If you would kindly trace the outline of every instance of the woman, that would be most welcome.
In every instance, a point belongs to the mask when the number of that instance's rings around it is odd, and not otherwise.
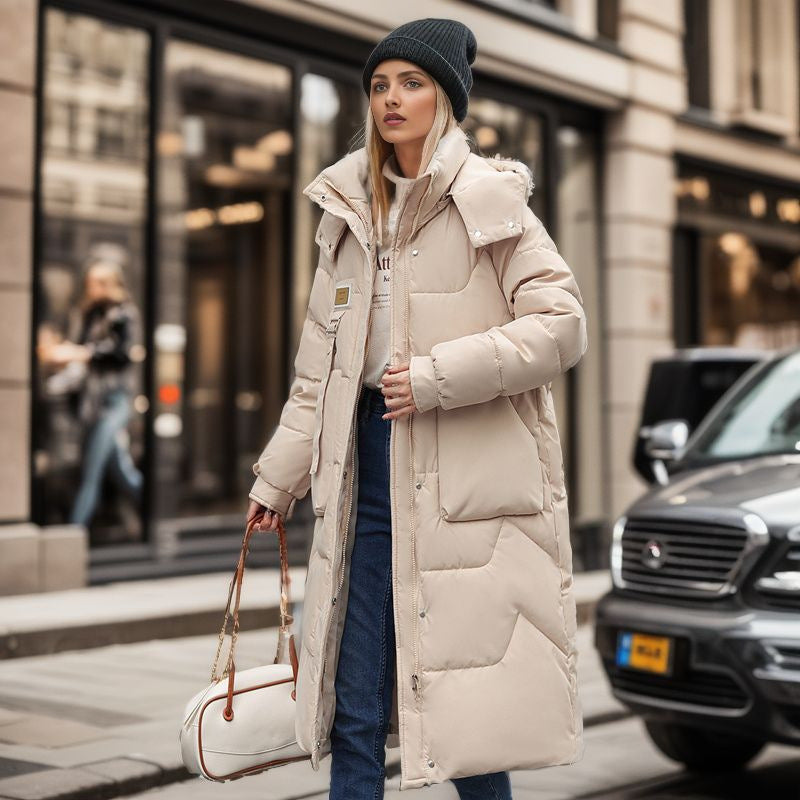
[[[461,798],[510,798],[508,770],[571,763],[582,755],[582,721],[576,686],[575,616],[566,494],[550,382],[577,362],[588,347],[582,299],[572,274],[527,203],[533,185],[523,163],[473,154],[460,123],[466,114],[477,42],[470,30],[454,20],[423,19],[400,26],[375,47],[362,76],[371,105],[366,122],[366,145],[321,172],[303,192],[325,210],[315,237],[321,252],[295,365],[295,377],[277,429],[258,460],[248,517],[270,532],[310,488],[316,518],[305,591],[295,731],[316,770],[321,756],[331,752],[331,799],[383,797],[385,744],[400,747],[400,790],[453,780]]]
[[[90,523],[98,503],[104,478],[107,472],[115,482],[138,506],[141,496],[143,480],[119,434],[125,430],[131,415],[132,373],[133,361],[130,354],[138,336],[138,313],[128,294],[123,273],[124,254],[114,245],[97,245],[88,258],[84,276],[80,331],[75,342],[63,341],[43,348],[39,355],[43,362],[68,369],[83,365],[85,372],[78,395],[78,415],[85,428],[85,434],[81,467],[81,482],[72,507],[70,523],[86,525]]]

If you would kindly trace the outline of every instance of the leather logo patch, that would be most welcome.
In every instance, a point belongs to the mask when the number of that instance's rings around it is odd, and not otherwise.
[[[352,281],[340,281],[335,285],[334,304],[334,308],[346,308],[350,307],[351,303]]]

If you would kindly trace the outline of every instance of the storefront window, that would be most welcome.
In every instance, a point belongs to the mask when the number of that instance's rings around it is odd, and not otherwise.
[[[800,322],[797,311],[800,306],[800,201],[796,186],[786,186],[691,163],[679,162],[676,188],[679,216],[675,254],[676,314],[676,338],[680,344],[722,345],[774,349],[800,344]]]
[[[145,286],[144,253],[147,177],[149,35],[142,31],[55,9],[46,10],[42,111],[43,135],[41,159],[40,256],[37,272],[36,354],[37,374],[34,438],[34,488],[37,522],[44,524],[75,522],[89,525],[92,545],[137,541],[142,537],[141,509],[144,412],[142,316]]]
[[[295,353],[301,331],[317,261],[318,247],[314,240],[314,233],[322,215],[322,209],[302,194],[302,189],[310,183],[320,171],[360,145],[353,137],[363,125],[369,105],[368,99],[359,84],[345,83],[315,73],[307,73],[301,78],[298,139],[300,156],[298,163],[297,189],[295,196],[294,258],[292,284],[293,338],[290,348]]]
[[[461,125],[474,136],[483,156],[494,156],[498,154],[502,157],[520,159],[531,169],[536,187],[529,201],[534,213],[541,218],[545,218],[544,176],[542,172],[542,154],[543,146],[542,121],[540,115],[525,110],[517,106],[499,102],[487,97],[476,96],[470,98],[468,115]]]
[[[253,477],[251,468],[266,439],[268,420],[276,420],[285,395],[286,256],[292,192],[295,142],[292,123],[292,74],[288,67],[174,39],[166,45],[162,126],[158,134],[159,259],[154,344],[155,369],[154,428],[157,525],[172,531],[238,530]],[[184,518],[177,530],[172,520]]]
[[[701,261],[707,265],[702,283],[703,344],[775,349],[800,344],[800,255],[785,249],[756,241],[741,233],[731,230],[715,236],[703,236],[701,242]]]

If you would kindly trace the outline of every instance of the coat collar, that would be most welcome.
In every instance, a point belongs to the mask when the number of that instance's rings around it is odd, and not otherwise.
[[[428,166],[422,175],[412,179],[406,179],[399,175],[395,158],[391,157],[384,162],[383,174],[395,183],[409,181],[408,192],[417,192],[420,199],[414,222],[414,231],[418,229],[452,197],[463,220],[472,243],[478,247],[522,232],[523,211],[534,185],[530,169],[520,161],[498,157],[488,158],[472,153],[464,131],[457,127],[442,136]],[[301,192],[330,213],[323,216],[315,238],[317,244],[332,253],[348,224],[365,247],[369,247],[372,231],[371,217],[368,199],[368,176],[366,148],[362,147],[347,154],[320,172]]]

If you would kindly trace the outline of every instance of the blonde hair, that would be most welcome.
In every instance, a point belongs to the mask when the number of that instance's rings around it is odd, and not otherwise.
[[[363,131],[363,143],[366,149],[370,194],[371,198],[370,203],[374,234],[377,245],[381,245],[391,200],[392,182],[382,173],[384,162],[394,153],[394,146],[383,139],[374,121],[371,108],[368,108]],[[439,83],[429,75],[428,76],[434,85],[436,93],[436,106],[433,122],[425,140],[418,175],[409,177],[417,177],[424,173],[441,138],[452,129],[460,126],[455,117],[450,99]],[[428,191],[432,186],[430,182]]]
[[[98,268],[106,270],[113,276],[114,285],[110,299],[116,303],[122,303],[131,299],[127,287],[124,273],[129,261],[128,252],[122,247],[114,243],[105,242],[93,245],[84,263],[83,278],[83,288],[81,304],[82,309],[85,310],[92,304],[86,292],[89,273]]]

